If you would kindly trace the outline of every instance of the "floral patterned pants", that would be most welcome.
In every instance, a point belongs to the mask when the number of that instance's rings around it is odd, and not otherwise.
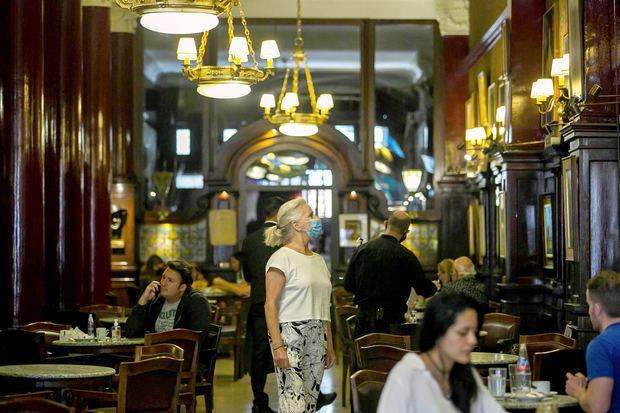
[[[316,404],[324,371],[327,343],[326,322],[321,320],[303,320],[305,321],[286,322],[280,324],[281,336],[286,349],[290,365],[289,369],[282,369],[275,367],[279,393],[279,413],[311,413],[316,411]]]

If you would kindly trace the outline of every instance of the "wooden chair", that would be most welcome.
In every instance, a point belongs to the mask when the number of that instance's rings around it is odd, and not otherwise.
[[[341,345],[342,357],[342,367],[343,371],[342,376],[342,406],[345,406],[346,402],[346,387],[347,379],[353,363],[353,337],[347,326],[347,320],[348,318],[357,314],[357,308],[350,305],[342,305],[344,306],[335,307],[336,324],[336,328]]]
[[[353,305],[355,295],[345,290],[344,286],[337,286],[332,289],[332,303],[334,308],[345,305]]]
[[[248,299],[242,299],[234,309],[230,310],[226,307],[220,310],[220,315],[224,314],[228,317],[230,316],[234,317],[234,325],[222,326],[220,340],[220,344],[232,346],[232,350],[234,363],[233,374],[233,381],[239,380],[247,372],[245,356],[245,344],[247,332],[247,321],[250,304]]]
[[[492,351],[490,352],[506,351],[508,346],[512,343],[516,343],[517,337],[519,337],[520,317],[502,313],[488,313],[484,315],[484,320],[481,329],[488,333],[480,341],[480,346],[483,351]]]
[[[90,401],[115,402],[117,405],[114,411],[118,413],[149,412],[176,413],[179,393],[181,369],[183,364],[182,360],[164,356],[160,356],[134,362],[125,362],[120,364],[119,371],[119,383],[118,392],[106,392],[71,389],[65,390],[64,395],[65,399],[73,400],[78,411],[83,411],[88,405]],[[102,409],[99,411],[109,411],[109,409]]]
[[[583,350],[579,349],[558,349],[547,351],[534,353],[533,357],[532,380],[546,380],[550,381],[550,389],[563,393],[566,381],[566,373],[569,372],[573,374],[577,372],[581,372],[585,374],[586,370],[585,354]]]
[[[86,306],[80,307],[79,311],[81,312],[90,313],[94,314],[96,327],[102,327],[101,323],[98,319],[105,318],[117,318],[125,316],[125,307],[113,305],[105,304],[94,304]]]
[[[72,328],[70,325],[56,323],[48,321],[43,321],[39,322],[34,322],[20,327],[20,329],[26,331],[39,332],[44,334],[44,338],[46,349],[46,357],[51,357],[53,352],[52,351],[52,342],[59,339],[61,329],[62,330],[68,330]]]
[[[46,357],[46,350],[45,337],[43,333],[10,328],[6,330],[0,331],[0,365],[13,364],[22,364],[45,363]]]
[[[22,413],[26,412],[37,413],[72,413],[76,411],[74,408],[71,408],[47,398],[29,396],[31,397],[18,397],[4,400],[0,400],[0,411],[7,413]]]
[[[373,345],[386,345],[396,347],[407,350],[412,350],[412,340],[410,336],[379,333],[370,333],[354,340],[354,344],[355,352],[358,363],[362,361],[361,354],[361,348]]]
[[[353,413],[375,413],[377,408],[380,396],[388,375],[388,373],[369,370],[359,370],[351,376],[350,380],[352,392],[352,407]]]
[[[411,351],[402,348],[385,345],[372,345],[370,346],[365,346],[360,348],[361,358],[360,368],[388,373],[404,356]]]
[[[558,333],[542,333],[544,334],[528,335],[521,335],[519,339],[519,344],[526,344],[528,357],[532,371],[536,368],[534,361],[534,353],[538,352],[542,352],[559,349],[576,349],[576,340],[570,338]]]
[[[396,324],[390,325],[390,334],[398,335],[411,336],[411,351],[419,351],[419,336],[421,328],[421,322],[416,323]]]
[[[168,343],[161,343],[148,346],[138,346],[135,348],[134,361],[138,361],[156,357],[161,356],[167,356],[183,360],[184,350],[180,347],[174,344]]]
[[[221,326],[211,323],[208,335],[203,342],[199,355],[198,366],[199,376],[196,385],[196,397],[203,396],[205,401],[205,412],[211,412],[214,406],[213,401],[213,395],[214,389],[213,384],[215,365],[217,359],[217,355],[221,334]]]
[[[145,334],[145,346],[150,346],[161,343],[170,343],[181,347],[184,351],[183,360],[184,358],[183,366],[181,372],[181,387],[179,392],[178,403],[186,406],[186,410],[191,413],[195,413],[195,393],[198,353],[199,349],[199,343],[201,332],[185,329],[175,329],[164,332]]]

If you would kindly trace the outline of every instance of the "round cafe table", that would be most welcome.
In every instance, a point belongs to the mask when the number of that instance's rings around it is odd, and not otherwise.
[[[122,338],[118,341],[112,341],[109,339],[105,341],[90,340],[86,341],[64,341],[56,340],[51,343],[55,349],[70,353],[91,354],[96,355],[118,353],[134,353],[135,347],[144,344],[144,338]]]
[[[510,364],[516,363],[518,359],[518,355],[500,353],[478,352],[471,352],[471,365],[478,367],[487,367],[502,366],[506,366]]]
[[[60,389],[70,387],[76,387],[83,388],[106,385],[115,373],[113,368],[92,365],[56,364],[24,364],[22,365],[8,365],[0,366],[0,383],[2,383],[3,389],[20,390],[25,388],[29,390],[54,389]]]
[[[559,408],[557,409],[577,406],[578,402],[576,398],[566,395],[555,395],[546,397],[541,400],[529,400],[526,398],[515,398],[511,397],[499,398],[497,400],[500,405],[505,409],[509,411],[513,411],[534,410],[541,406],[550,405]]]

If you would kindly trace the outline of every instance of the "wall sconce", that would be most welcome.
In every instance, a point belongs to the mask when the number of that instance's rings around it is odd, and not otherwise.
[[[551,112],[557,106],[558,114],[565,120],[564,112],[567,102],[571,99],[565,86],[565,78],[569,73],[569,54],[564,54],[563,57],[553,59],[551,69],[551,78],[542,78],[532,83],[531,92],[530,97],[536,100],[538,110],[541,115]],[[555,89],[553,78],[556,78],[558,83],[558,90]]]

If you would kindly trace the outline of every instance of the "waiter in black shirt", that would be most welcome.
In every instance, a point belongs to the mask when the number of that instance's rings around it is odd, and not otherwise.
[[[267,228],[277,224],[277,211],[284,201],[278,197],[271,197],[266,200],[263,206],[263,211],[266,218],[261,228],[250,234],[243,240],[241,259],[245,279],[251,284],[250,307],[248,315],[247,332],[250,355],[250,372],[252,389],[254,396],[252,413],[269,413],[273,412],[268,405],[268,396],[264,391],[267,375],[274,371],[273,362],[268,340],[268,332],[265,319],[264,307],[265,301],[265,268],[268,260],[279,247],[269,247],[264,244],[264,233]]]
[[[356,323],[356,337],[375,332],[384,333],[390,333],[390,324],[400,324],[404,322],[404,315],[407,310],[407,300],[413,287],[418,295],[426,297],[432,296],[437,290],[437,286],[425,277],[422,267],[415,254],[400,244],[406,238],[411,221],[406,212],[402,211],[395,211],[386,222],[386,230],[380,237],[358,247],[351,258],[345,275],[345,289],[355,294],[355,303],[358,307],[358,313]]]

